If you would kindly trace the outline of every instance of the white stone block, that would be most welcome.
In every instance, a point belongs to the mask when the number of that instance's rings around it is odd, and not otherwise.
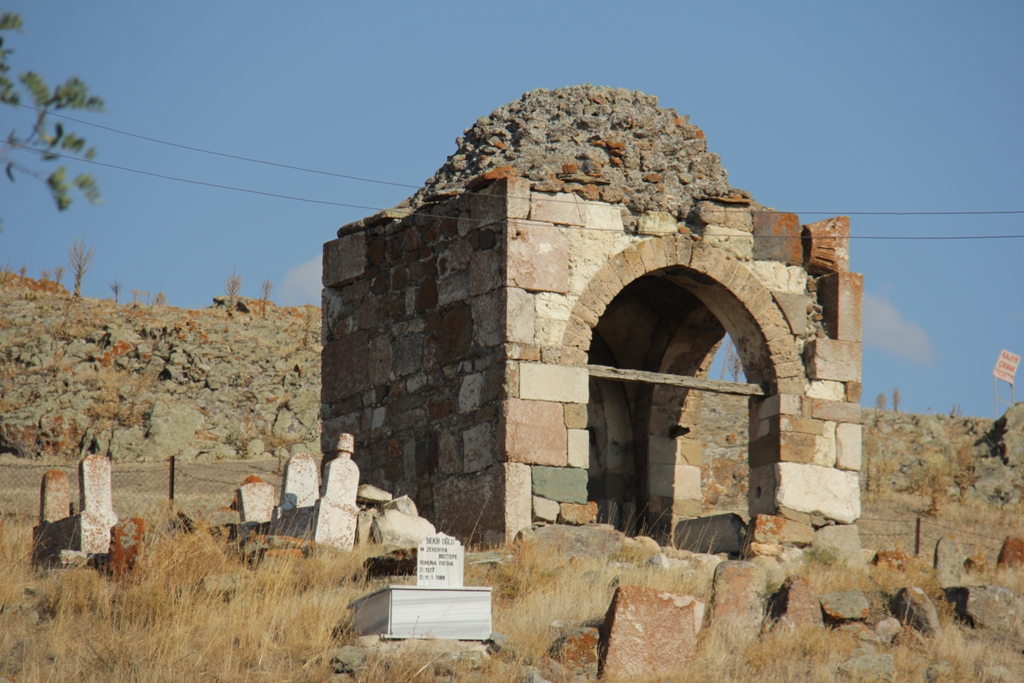
[[[286,510],[313,506],[318,498],[319,488],[318,468],[312,456],[306,453],[296,453],[289,458],[285,465],[279,509]]]
[[[587,207],[586,214],[586,228],[592,230],[602,230],[618,232],[622,232],[624,229],[621,210],[618,206],[606,204],[601,202],[586,202]]]
[[[589,468],[590,444],[589,431],[585,429],[568,429],[567,450],[568,466],[586,469]]]
[[[793,394],[777,394],[768,397],[761,402],[758,411],[758,417],[763,419],[773,417],[777,415],[801,415],[801,397]]]
[[[809,464],[791,463],[778,463],[774,465],[777,484],[775,502],[777,506],[827,518],[845,524],[850,524],[857,520],[861,513],[859,478],[857,473]]]
[[[539,363],[520,363],[520,398],[527,400],[538,400],[568,403],[589,403],[589,374],[586,368],[554,365]]]
[[[677,465],[674,469],[674,476],[675,490],[672,498],[683,499],[702,500],[701,487],[701,474],[700,467],[689,465]]]
[[[836,466],[842,470],[860,471],[862,462],[862,425],[843,423],[838,425],[836,432],[837,454]]]
[[[559,193],[555,194],[537,193],[532,193],[531,202],[530,220],[546,222],[563,225],[582,226],[587,225],[588,211],[587,202],[573,193]]]
[[[801,294],[806,293],[807,277],[806,271],[798,266],[787,266],[781,262],[766,260],[754,260],[746,264],[757,279],[769,289],[786,293]]]
[[[734,255],[743,260],[748,261],[752,258],[754,239],[751,233],[731,228],[715,225],[707,225],[704,231],[704,240],[706,244],[720,248]]]
[[[674,216],[666,212],[654,211],[644,212],[638,219],[637,226],[639,234],[654,235],[661,235],[678,234],[678,229],[677,221]]]
[[[535,336],[535,307],[533,296],[525,290],[509,286],[506,290],[506,332],[509,341],[528,344],[533,343]]]
[[[845,400],[845,386],[842,382],[825,380],[813,380],[805,382],[805,392],[807,397],[841,402]]]
[[[535,520],[547,522],[552,524],[556,522],[560,511],[560,505],[557,501],[553,501],[542,497],[532,496],[533,506],[533,516]]]
[[[484,375],[480,373],[467,375],[463,379],[460,388],[458,399],[458,409],[460,413],[465,413],[473,411],[480,407],[481,401],[481,397],[484,381]]]
[[[822,423],[823,425],[823,435],[815,437],[815,453],[812,463],[825,467],[834,467],[836,463],[837,452],[836,451],[836,429],[837,423],[830,421],[826,421]]]

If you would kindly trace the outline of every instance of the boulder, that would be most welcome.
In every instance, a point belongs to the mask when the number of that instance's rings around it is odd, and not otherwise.
[[[936,635],[941,631],[941,627],[935,606],[922,589],[917,587],[907,587],[900,590],[894,598],[892,607],[894,615],[903,624],[912,628],[926,636]]]
[[[857,681],[894,681],[896,670],[894,657],[890,654],[865,654],[849,659],[840,666],[838,672],[841,677]]]
[[[371,537],[375,543],[402,548],[418,547],[419,543],[425,538],[436,534],[436,529],[428,520],[393,509],[388,509],[381,515],[374,518],[371,527]]]
[[[749,562],[727,561],[718,565],[715,569],[713,581],[712,606],[712,622],[716,627],[727,626],[738,632],[748,634],[756,634],[760,628],[764,617],[764,598],[767,576],[764,568]]]
[[[591,679],[596,678],[598,671],[599,650],[600,634],[597,628],[589,627],[581,627],[564,632],[554,640],[549,649],[549,656],[561,664],[572,675],[583,676]]]
[[[377,487],[367,484],[363,484],[358,487],[356,500],[358,504],[362,506],[371,505],[382,505],[392,500],[393,498],[392,494]]]
[[[851,591],[827,593],[820,596],[821,608],[826,621],[831,624],[839,624],[852,621],[863,621],[869,617],[869,603],[861,590],[852,590]]]
[[[1024,538],[1020,537],[1007,537],[1002,546],[997,561],[997,566],[1011,568],[1024,566]]]
[[[795,575],[786,579],[780,588],[771,598],[769,602],[769,616],[773,624],[795,628],[808,626],[813,627],[823,627],[822,611],[818,596],[805,576]]]
[[[1010,632],[1015,632],[1018,617],[1024,614],[1024,605],[1018,597],[1008,589],[995,586],[969,586],[945,588],[945,599],[952,604],[958,617],[972,626],[978,628],[985,628]]]
[[[854,525],[834,525],[820,528],[815,532],[812,549],[833,555],[837,561],[849,564],[861,563],[861,545],[858,527]]]
[[[684,668],[696,653],[698,628],[703,617],[704,603],[695,597],[638,586],[620,586],[616,591],[605,618],[601,668],[603,676],[627,680],[676,672]]]
[[[599,526],[548,525],[526,534],[522,534],[521,538],[535,544],[538,550],[568,559],[582,557],[605,560],[615,557],[621,552],[624,546],[624,535],[612,529]]]
[[[418,516],[418,510],[414,501],[407,496],[402,496],[384,503],[383,507],[385,511],[394,510],[412,516]]]

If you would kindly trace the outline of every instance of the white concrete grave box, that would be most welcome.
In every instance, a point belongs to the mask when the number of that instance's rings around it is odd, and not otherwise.
[[[419,545],[417,552],[417,586],[393,585],[378,590],[353,602],[350,606],[355,612],[354,625],[357,633],[399,639],[415,638],[434,639],[487,640],[491,633],[491,587],[463,587],[464,548],[456,538],[442,534],[426,537]]]
[[[358,635],[375,635],[395,639],[432,639],[487,640],[492,632],[490,587],[437,588],[423,586],[391,585],[364,596],[351,603],[350,607],[354,612],[354,629]]]

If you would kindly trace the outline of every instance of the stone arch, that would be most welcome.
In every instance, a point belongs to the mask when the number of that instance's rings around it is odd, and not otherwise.
[[[585,365],[590,357],[599,359],[594,363],[683,375],[705,374],[726,331],[735,343],[749,382],[761,385],[767,395],[804,393],[804,366],[787,322],[771,293],[742,262],[727,256],[722,250],[682,236],[648,238],[615,254],[591,277],[572,310],[563,340],[563,357]],[[635,521],[653,531],[665,532],[679,520],[701,515],[700,442],[692,416],[699,411],[699,398],[691,393],[658,385],[634,391],[629,417],[633,431],[633,462],[613,473],[600,460],[600,442],[592,445],[589,498],[598,501],[603,519],[630,531]],[[616,358],[609,346],[622,350],[629,341],[610,344],[594,337],[602,321],[617,316],[625,306],[619,295],[632,297],[637,301],[663,298],[673,324],[658,323],[661,327],[648,334],[638,326],[637,333],[647,350],[645,360]],[[613,406],[596,405],[610,393],[609,380],[591,380],[590,419]],[[753,400],[750,413],[751,439],[760,429],[760,400]],[[670,412],[674,407],[679,424],[665,430],[664,414],[656,421],[653,411]],[[679,301],[671,301],[670,291],[686,292]],[[689,416],[692,425],[683,426]]]
[[[630,284],[641,277],[662,273],[696,295],[722,323],[734,340],[749,380],[763,385],[767,394],[785,393],[799,395],[803,393],[804,369],[800,354],[791,336],[788,324],[769,291],[742,262],[728,257],[722,250],[684,236],[647,239],[626,248],[612,257],[596,272],[578,298],[566,326],[562,347],[572,351],[565,356],[584,362],[592,340],[592,332],[612,300]]]

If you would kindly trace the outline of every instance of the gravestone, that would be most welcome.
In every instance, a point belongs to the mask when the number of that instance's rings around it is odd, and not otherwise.
[[[441,588],[463,588],[463,581],[465,552],[463,546],[456,538],[441,533],[424,539],[418,546],[417,561],[417,586]]]
[[[105,455],[94,454],[83,459],[79,466],[81,511],[79,522],[79,551],[90,554],[100,554],[107,553],[110,545],[110,530],[119,520],[113,509],[111,489],[111,462]]]
[[[70,480],[64,472],[59,470],[50,470],[45,473],[42,479],[40,494],[40,511],[39,522],[56,522],[69,516],[70,508]]]
[[[359,483],[359,468],[351,458],[351,451],[343,451],[340,447],[348,442],[339,438],[339,449],[337,458],[328,462],[324,469],[324,477],[321,487],[321,494],[315,505],[313,527],[313,539],[316,543],[350,551],[354,545],[358,512],[356,500]]]
[[[420,541],[417,552],[417,582],[415,586],[391,585],[373,592],[348,605],[354,612],[354,630],[361,635],[375,635],[396,639],[417,638],[430,639],[487,640],[491,633],[491,587],[465,587],[463,583],[464,548],[456,538],[442,534],[434,534]]]
[[[279,506],[272,512],[271,527],[271,534],[305,538],[312,532],[315,508],[319,493],[318,468],[311,455],[304,453],[296,453],[286,461]]]
[[[270,522],[274,504],[274,494],[273,485],[265,482],[255,476],[249,476],[237,490],[237,498],[239,506],[240,520],[242,524],[260,524]]]

